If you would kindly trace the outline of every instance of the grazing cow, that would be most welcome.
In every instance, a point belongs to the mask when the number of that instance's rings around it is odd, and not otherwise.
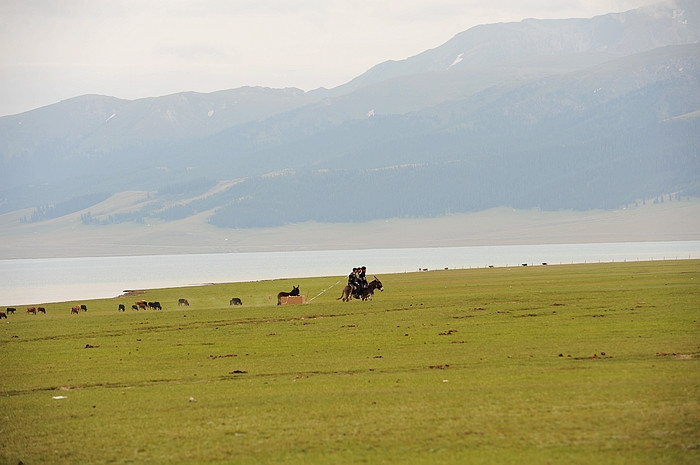
[[[0,312],[0,319],[5,318],[7,319],[7,316],[5,312]]]
[[[159,301],[156,301],[151,303],[153,304],[151,308],[153,308],[155,310],[162,310],[162,309],[161,305]]]
[[[118,311],[124,312],[125,310],[125,305],[123,304],[119,304],[118,307]]]
[[[181,298],[178,301],[178,305],[181,306],[189,306],[189,303],[187,299]]]
[[[230,300],[230,304],[228,305],[242,305],[242,300],[239,298],[235,297]]]
[[[136,311],[140,310],[139,309],[138,305],[135,304],[131,306],[131,309]]]
[[[78,305],[71,307],[71,314],[76,314],[76,315],[80,313],[80,306]]]
[[[37,309],[36,311],[36,307],[27,307],[27,314],[31,313],[35,315],[36,315]]]
[[[147,308],[147,302],[145,301],[139,301],[135,304],[137,304],[139,309],[143,309],[146,310]]]
[[[300,295],[299,286],[293,286],[293,287],[292,291],[288,292],[280,292],[278,293],[277,300],[278,300],[277,305],[281,305],[281,301],[282,297],[296,296]]]
[[[38,313],[41,313],[46,314],[46,309],[43,307],[38,307],[37,310]]]
[[[87,312],[87,308],[86,305],[82,304],[81,303],[80,308],[81,310],[85,312]]]
[[[12,307],[7,307],[6,310],[7,314],[11,314],[10,313],[14,314],[16,310],[16,308]]]

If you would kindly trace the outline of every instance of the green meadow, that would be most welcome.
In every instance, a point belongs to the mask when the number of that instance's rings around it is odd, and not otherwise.
[[[28,315],[24,307],[0,322],[0,464],[351,464],[700,464],[700,260],[669,261],[432,271],[378,276],[386,288],[370,301],[338,302],[345,277],[325,277],[160,289],[109,299],[45,304],[47,314]],[[290,290],[296,284],[309,301],[302,305],[276,306],[276,293]],[[140,299],[162,302],[163,310],[131,311],[131,304]],[[72,316],[70,307],[84,303],[89,310]],[[244,306],[228,306],[232,296],[241,298]],[[187,298],[191,306],[177,306],[178,298]],[[119,303],[126,304],[126,312],[116,311]]]

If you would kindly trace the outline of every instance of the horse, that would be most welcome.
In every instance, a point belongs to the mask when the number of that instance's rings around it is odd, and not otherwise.
[[[373,281],[370,282],[366,288],[361,291],[359,295],[362,300],[370,300],[375,290],[379,289],[381,293],[384,290],[383,285],[379,279],[375,276]]]
[[[282,297],[297,296],[299,295],[299,286],[293,286],[293,289],[289,292],[279,292],[277,296],[277,301],[278,299],[277,305],[281,305],[281,301]]]
[[[242,305],[242,300],[239,298],[235,297],[231,299],[229,305]]]
[[[350,285],[346,285],[343,289],[341,296],[335,300],[341,300],[341,299],[345,302],[351,300],[353,296],[362,300],[371,300],[371,297],[376,289],[379,289],[383,293],[383,286],[380,280],[375,276],[373,281],[370,282],[367,287],[357,293],[354,293]]]
[[[352,299],[353,291],[353,287],[348,284],[343,289],[340,297],[335,300],[341,300],[341,298],[343,302],[346,302]]]

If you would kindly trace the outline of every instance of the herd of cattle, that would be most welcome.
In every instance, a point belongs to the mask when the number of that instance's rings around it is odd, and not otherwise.
[[[156,301],[150,302],[143,300],[138,300],[130,308],[135,311],[151,309],[156,310],[162,310],[163,308],[160,302]],[[46,314],[46,308],[30,306],[26,308],[26,313],[36,315],[41,313]],[[69,313],[78,315],[81,312],[87,312],[87,306],[83,304],[72,306]],[[14,314],[18,310],[14,307],[7,307],[4,312],[0,311],[0,319],[8,318],[7,314]],[[230,300],[229,305],[242,305],[242,299],[235,297]],[[178,306],[188,306],[190,305],[187,299],[182,298],[178,300]],[[122,312],[126,311],[126,304],[118,304],[118,311]]]
[[[46,307],[31,307],[27,307],[26,314],[32,314],[36,315],[37,313],[41,313],[46,314]],[[7,318],[7,314],[13,314],[16,312],[16,308],[12,307],[7,307],[5,312],[0,312],[0,319]],[[87,311],[86,307],[84,311]]]

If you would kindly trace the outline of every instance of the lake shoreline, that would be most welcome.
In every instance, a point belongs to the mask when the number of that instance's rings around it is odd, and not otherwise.
[[[346,276],[354,266],[367,266],[369,275],[433,270],[513,267],[569,264],[672,260],[700,258],[700,241],[664,241],[660,242],[638,242],[449,247],[325,250],[307,251],[254,252],[93,257],[84,257],[0,260],[0,305],[13,305],[90,299],[132,294],[147,289],[199,286],[215,283],[234,283],[286,279],[290,280],[323,276]]]

